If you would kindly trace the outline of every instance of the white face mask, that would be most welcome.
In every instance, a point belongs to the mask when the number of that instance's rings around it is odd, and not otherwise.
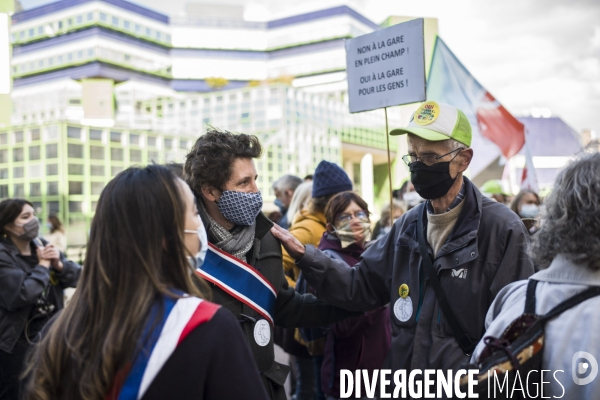
[[[196,254],[195,258],[196,258],[194,266],[197,270],[203,263],[205,259],[208,248],[208,240],[206,231],[203,223],[202,222],[196,231],[192,230],[184,230],[185,233],[197,234],[200,242],[200,251]],[[191,263],[194,260],[190,260]]]
[[[539,207],[535,204],[526,204],[521,207],[521,212],[520,210],[519,215],[523,218],[536,218],[539,214]]]
[[[403,194],[403,200],[409,207],[413,207],[425,200],[415,191],[411,191],[413,192],[408,192]]]

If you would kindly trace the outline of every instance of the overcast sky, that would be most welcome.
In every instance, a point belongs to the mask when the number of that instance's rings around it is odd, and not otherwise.
[[[342,4],[349,5],[378,24],[390,15],[439,18],[439,34],[450,48],[481,84],[485,87],[508,109],[515,115],[522,115],[532,108],[549,108],[553,114],[562,118],[578,132],[589,127],[600,135],[600,0],[508,0],[501,1],[453,0],[346,0],[235,0],[137,0],[133,2],[170,15],[184,14],[185,3],[194,2],[225,4],[246,4],[248,18],[266,20]],[[48,0],[20,0],[25,9],[52,2]]]

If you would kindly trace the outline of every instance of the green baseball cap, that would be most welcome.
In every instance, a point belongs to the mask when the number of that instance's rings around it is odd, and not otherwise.
[[[427,101],[420,106],[413,114],[408,127],[394,129],[389,133],[392,135],[413,134],[429,141],[440,141],[452,139],[470,147],[472,138],[472,132],[470,123],[464,113],[455,107],[450,105],[433,101]]]

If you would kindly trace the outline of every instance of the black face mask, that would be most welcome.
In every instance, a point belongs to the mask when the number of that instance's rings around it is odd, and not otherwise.
[[[418,161],[409,164],[409,169],[411,173],[411,181],[416,191],[422,198],[430,200],[440,198],[447,194],[454,183],[456,179],[451,177],[449,170],[450,162],[440,162],[431,166],[427,166],[425,163]]]

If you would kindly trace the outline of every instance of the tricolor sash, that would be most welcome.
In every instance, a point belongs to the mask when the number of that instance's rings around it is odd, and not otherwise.
[[[204,262],[197,271],[203,278],[217,286],[241,302],[249,306],[262,316],[270,323],[274,323],[273,315],[277,294],[275,287],[258,271],[250,265],[209,243],[209,247]]]
[[[116,384],[107,399],[130,400],[140,399],[144,394],[165,363],[178,346],[190,332],[203,323],[210,321],[220,306],[195,297],[185,297],[180,299],[164,298],[164,313],[159,324],[154,327],[154,317],[159,309],[155,306],[152,310],[148,323],[143,333],[142,337],[146,339],[139,354],[131,366],[121,388],[118,376]]]

